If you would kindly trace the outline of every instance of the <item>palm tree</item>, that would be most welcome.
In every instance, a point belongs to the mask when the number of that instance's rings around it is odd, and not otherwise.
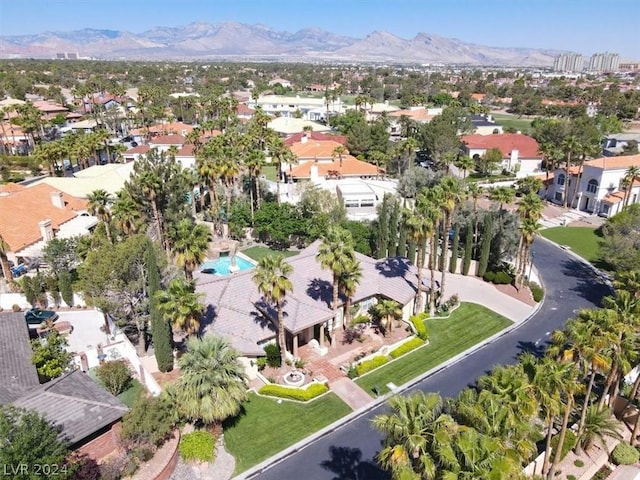
[[[176,224],[171,230],[169,235],[171,240],[173,253],[175,256],[177,265],[184,269],[185,277],[187,281],[193,280],[193,272],[205,259],[211,237],[210,229],[201,224],[195,224],[189,219],[185,218]]]
[[[105,226],[105,230],[108,241],[112,244],[112,239],[110,225],[111,213],[109,207],[111,201],[111,197],[109,193],[102,189],[98,189],[87,195],[88,205],[88,212],[92,215],[96,216]]]
[[[349,325],[351,318],[351,312],[352,298],[355,294],[362,278],[362,270],[360,262],[355,258],[346,262],[343,267],[344,267],[340,274],[339,282],[340,290],[346,298],[345,307],[345,321],[342,326]]]
[[[135,202],[127,190],[123,189],[117,193],[117,197],[112,206],[112,216],[116,224],[122,231],[124,235],[130,235],[136,232],[137,230],[140,219],[140,214]]]
[[[583,428],[577,435],[577,446],[582,451],[589,451],[592,445],[597,442],[605,452],[609,453],[608,451],[607,438],[622,439],[619,429],[619,423],[612,415],[609,409],[598,410],[597,405],[589,405],[586,411],[585,420]]]
[[[280,203],[280,184],[282,180],[282,165],[286,163],[290,165],[297,163],[298,159],[297,158],[286,144],[278,137],[272,138],[268,146],[272,161],[276,166],[277,197],[277,202]]]
[[[512,202],[515,197],[515,191],[510,187],[503,186],[494,188],[489,191],[489,199],[498,203],[499,203],[499,209],[501,216],[504,212],[504,205]]]
[[[567,209],[569,192],[568,190],[570,173],[569,173],[572,160],[574,154],[582,149],[582,146],[579,141],[578,138],[571,134],[562,141],[561,148],[564,154],[566,163],[567,179],[565,190],[563,207]],[[578,185],[574,186],[577,190]]]
[[[337,227],[330,227],[326,236],[322,238],[322,242],[319,247],[317,255],[317,259],[323,269],[327,269],[331,271],[333,276],[332,287],[332,307],[334,315],[334,322],[338,321],[338,302],[339,284],[340,276],[350,262],[355,261],[355,252],[350,231]],[[332,332],[332,345],[333,341],[334,335]]]
[[[259,176],[262,168],[263,168],[265,160],[265,155],[263,151],[259,150],[250,150],[244,159],[244,165],[248,172],[250,183],[249,191],[250,193],[250,197],[251,219],[254,220],[254,210],[260,208],[260,185]]]
[[[337,158],[339,162],[339,173],[340,177],[342,176],[342,172],[343,158],[344,155],[348,154],[348,152],[346,148],[342,145],[337,145],[333,150],[332,155],[334,162]]]
[[[156,292],[155,297],[158,309],[166,320],[170,322],[174,328],[180,329],[190,335],[198,333],[200,329],[200,319],[205,307],[200,302],[201,294],[195,292],[195,283],[178,278],[172,280],[166,290],[160,290]]]
[[[286,295],[294,289],[289,277],[293,271],[293,267],[284,260],[284,256],[280,255],[271,255],[262,258],[257,265],[253,280],[267,303],[275,303],[277,311],[278,344],[280,348],[282,365],[284,365],[286,360],[286,353],[285,332],[283,307],[285,302]]]
[[[248,399],[246,380],[243,367],[238,359],[239,355],[225,339],[208,335],[201,339],[193,337],[188,340],[187,349],[178,362],[181,372],[180,378],[170,388],[176,407],[181,415],[194,422],[200,422],[213,428],[219,427],[222,421],[239,414],[242,402]]]
[[[402,318],[402,306],[396,301],[387,299],[383,299],[377,302],[373,308],[374,313],[381,319],[385,333],[392,331],[393,323],[394,320],[398,320]]]
[[[629,203],[631,191],[633,187],[634,181],[640,174],[640,167],[633,165],[626,170],[624,178],[627,182],[629,187],[625,188],[624,197],[624,206],[626,207]]]
[[[435,315],[436,299],[437,295],[435,273],[439,242],[439,231],[438,227],[443,216],[443,211],[439,207],[444,201],[444,193],[441,185],[438,185],[428,190],[423,191],[424,195],[419,195],[416,203],[420,213],[430,218],[432,228],[430,232],[431,236],[430,243],[430,256],[429,260],[430,280],[429,307],[430,316]]]
[[[451,231],[453,218],[456,208],[462,201],[464,193],[460,183],[455,177],[449,176],[445,176],[440,183],[443,193],[443,201],[440,205],[444,213],[444,227],[442,251],[444,258],[442,266],[440,292],[443,297],[445,293],[445,289],[446,273],[448,269],[449,231]]]
[[[477,211],[478,201],[484,192],[484,188],[480,187],[477,183],[473,182],[467,184],[467,192],[468,198],[472,199],[472,204],[474,220],[473,240],[474,250],[474,257],[475,253],[476,244],[478,236],[478,216]]]
[[[9,245],[6,242],[0,234],[0,262],[2,270],[3,276],[8,283],[12,284],[14,280],[12,272],[9,263],[7,255],[10,249]]]
[[[421,312],[423,308],[422,303],[422,274],[424,266],[424,260],[423,256],[424,250],[422,247],[431,236],[434,226],[431,217],[421,213],[426,209],[424,202],[429,201],[425,198],[419,198],[417,206],[420,211],[415,211],[405,210],[403,216],[405,225],[404,226],[407,230],[407,238],[411,240],[417,247],[416,267],[417,271],[417,277],[416,294],[414,304],[414,314]]]
[[[454,164],[457,168],[463,171],[463,179],[465,179],[467,175],[467,172],[473,170],[475,167],[475,163],[474,159],[468,156],[460,156]]]

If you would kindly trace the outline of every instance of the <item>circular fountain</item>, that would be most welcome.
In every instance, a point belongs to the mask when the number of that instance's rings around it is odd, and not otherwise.
[[[286,384],[290,386],[294,386],[297,387],[302,386],[305,380],[305,375],[301,372],[294,370],[284,375],[283,379]]]

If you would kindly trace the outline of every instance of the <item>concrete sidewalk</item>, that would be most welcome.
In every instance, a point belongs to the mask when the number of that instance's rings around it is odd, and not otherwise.
[[[345,377],[330,383],[330,390],[334,393],[348,405],[353,410],[358,410],[374,402],[374,399],[350,378]]]

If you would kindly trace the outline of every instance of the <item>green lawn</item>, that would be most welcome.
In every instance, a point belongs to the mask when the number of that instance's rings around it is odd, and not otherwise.
[[[276,400],[251,394],[248,401],[243,404],[243,414],[224,426],[225,448],[236,458],[236,474],[240,473],[319,430],[351,412],[351,409],[334,394],[330,393],[308,404],[303,404],[284,400],[279,405]]]
[[[294,251],[283,251],[272,249],[268,247],[264,246],[253,246],[241,251],[244,254],[256,261],[258,261],[264,257],[270,255],[277,254],[281,254],[285,257],[290,257],[298,254],[300,252]]]
[[[263,174],[267,180],[275,182],[277,179],[276,175],[277,173],[277,169],[275,165],[267,165],[263,167],[262,166],[261,172],[262,176]]]
[[[601,237],[597,234],[595,229],[587,227],[565,227],[559,226],[546,229],[539,231],[540,235],[556,243],[570,247],[572,251],[590,262],[596,262],[600,261],[599,244]]]
[[[515,115],[504,113],[490,113],[496,122],[506,128],[510,127],[520,131],[525,134],[530,130],[531,126],[532,118],[520,118]]]
[[[374,397],[373,387],[378,387],[380,395],[388,392],[387,383],[392,382],[399,386],[442,363],[474,345],[509,326],[512,322],[506,318],[480,305],[468,303],[462,303],[460,307],[454,311],[448,319],[427,319],[425,323],[429,336],[429,345],[399,358],[399,359],[370,373],[355,382]]]

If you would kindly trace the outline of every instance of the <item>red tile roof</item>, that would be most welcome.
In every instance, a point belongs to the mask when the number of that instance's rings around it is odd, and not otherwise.
[[[302,137],[306,134],[309,139],[314,140],[322,141],[326,141],[330,140],[341,144],[346,145],[347,136],[328,134],[313,131],[311,132],[302,132],[294,134],[286,138],[284,141],[285,144],[290,146],[301,142]]]
[[[640,153],[635,155],[611,157],[603,157],[585,162],[584,165],[599,168],[606,170],[626,169],[632,166],[640,166]]]
[[[311,167],[315,165],[318,167],[318,176],[323,177],[327,176],[331,172],[337,172],[342,176],[372,176],[384,172],[381,168],[379,172],[376,166],[366,162],[361,161],[350,155],[343,155],[342,166],[339,160],[327,161],[307,161],[293,167],[287,174],[293,178],[301,179],[310,177]]]
[[[624,192],[618,191],[605,195],[602,200],[602,201],[606,202],[610,204],[616,204],[624,200],[625,195]]]
[[[129,149],[124,152],[124,155],[139,154],[143,154],[147,153],[150,149],[151,148],[147,145],[139,145],[137,146]]]
[[[502,152],[504,157],[509,157],[513,150],[519,150],[518,158],[533,158],[538,159],[542,158],[537,141],[533,138],[526,135],[504,133],[506,134],[479,135],[477,134],[463,136],[460,140],[470,149],[486,149],[497,148]]]
[[[65,208],[59,208],[53,205],[51,198],[51,194],[58,191],[47,184],[42,183],[28,188],[4,187],[0,196],[0,234],[13,252],[17,251],[42,239],[38,223],[43,220],[51,219],[54,231],[58,229],[60,225],[76,217],[79,210],[87,209],[87,201],[63,194]]]
[[[185,138],[181,135],[171,134],[169,135],[163,135],[155,137],[149,140],[149,145],[183,145],[185,142]]]

